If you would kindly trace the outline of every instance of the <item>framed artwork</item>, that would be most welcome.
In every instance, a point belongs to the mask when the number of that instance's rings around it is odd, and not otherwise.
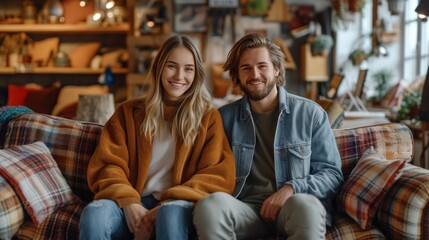
[[[208,6],[206,0],[174,0],[174,31],[178,33],[185,32],[203,32],[207,31],[208,13]]]

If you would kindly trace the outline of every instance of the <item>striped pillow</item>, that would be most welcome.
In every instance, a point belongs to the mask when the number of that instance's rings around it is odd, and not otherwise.
[[[340,205],[344,212],[358,223],[363,229],[367,230],[371,228],[372,222],[373,219],[383,198],[389,189],[399,178],[402,175],[404,166],[406,165],[406,161],[402,160],[387,160],[381,155],[377,153],[372,148],[365,152],[357,164],[344,184],[338,196]]]
[[[7,149],[0,150],[0,175],[7,179],[14,188],[16,192],[35,225],[39,225],[50,214],[56,210],[70,203],[74,198],[73,193],[60,171],[57,164],[51,155],[49,150],[44,143],[39,141],[31,144],[18,146],[13,146]]]
[[[24,211],[18,197],[13,189],[10,185],[4,178],[0,176],[0,239],[11,239],[19,229],[22,224],[24,220]]]

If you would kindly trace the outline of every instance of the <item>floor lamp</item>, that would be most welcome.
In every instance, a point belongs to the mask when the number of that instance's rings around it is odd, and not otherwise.
[[[422,95],[422,97],[419,112],[419,116],[420,120],[425,121],[429,121],[429,66],[427,72],[423,90]],[[419,4],[415,10],[419,15],[420,18],[426,18],[429,14],[429,1],[425,0],[420,0]]]
[[[421,121],[421,129],[423,133],[422,142],[423,147],[421,156],[420,157],[420,162],[421,166],[426,167],[426,155],[425,153],[429,147],[429,143],[426,144],[426,131],[429,131],[429,66],[427,71],[423,89],[421,101],[418,114],[419,118]],[[420,0],[419,4],[415,10],[419,15],[419,18],[426,20],[429,15],[429,1],[425,0]]]

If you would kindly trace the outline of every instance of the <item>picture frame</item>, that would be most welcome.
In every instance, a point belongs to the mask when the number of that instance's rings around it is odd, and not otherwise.
[[[191,32],[207,32],[208,9],[207,0],[174,0],[174,22],[173,26],[174,32],[178,33]]]

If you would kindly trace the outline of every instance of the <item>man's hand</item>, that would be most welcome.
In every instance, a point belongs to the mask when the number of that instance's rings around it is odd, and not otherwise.
[[[260,211],[261,216],[264,220],[268,222],[273,222],[277,220],[278,214],[282,207],[289,197],[290,197],[294,194],[294,190],[292,186],[293,185],[287,184],[281,188],[266,199],[265,200]]]
[[[131,233],[135,233],[140,225],[144,216],[147,214],[148,210],[141,205],[136,203],[134,203],[127,206],[123,207],[124,212],[126,221],[129,229]]]

